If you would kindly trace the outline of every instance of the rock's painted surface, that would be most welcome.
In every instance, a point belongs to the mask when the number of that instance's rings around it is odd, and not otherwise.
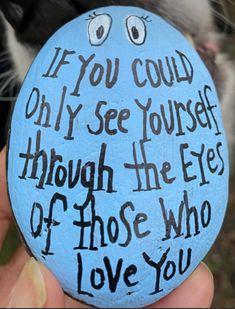
[[[227,149],[217,95],[212,79],[199,56],[183,35],[159,17],[141,9],[129,7],[106,7],[83,15],[64,26],[44,46],[31,67],[18,98],[12,118],[8,162],[8,182],[12,208],[20,230],[33,255],[47,266],[61,282],[64,290],[75,298],[100,307],[139,307],[155,302],[183,282],[197,266],[211,247],[220,229],[227,204],[228,178]]]

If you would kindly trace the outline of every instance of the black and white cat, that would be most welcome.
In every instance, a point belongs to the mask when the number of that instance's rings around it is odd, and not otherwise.
[[[23,81],[29,67],[37,53],[42,46],[54,32],[64,24],[79,15],[91,9],[103,6],[112,5],[132,5],[142,7],[158,14],[167,20],[187,36],[198,51],[208,68],[215,82],[221,102],[224,118],[224,122],[231,144],[233,137],[235,94],[235,77],[233,65],[228,61],[224,55],[219,52],[220,39],[214,25],[212,5],[209,0],[0,0],[0,7],[4,21],[6,32],[7,43],[11,56],[17,78],[19,82]]]

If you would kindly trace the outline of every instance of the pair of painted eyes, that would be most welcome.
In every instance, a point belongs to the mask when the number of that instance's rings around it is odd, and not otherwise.
[[[93,17],[91,17],[88,28],[89,37],[91,45],[98,46],[102,45],[107,38],[109,34],[112,24],[112,19],[110,15],[106,14],[102,14],[100,15],[96,15]],[[128,37],[133,44],[137,45],[141,45],[145,42],[146,36],[146,25],[143,19],[137,16],[129,16],[126,20],[126,25]]]

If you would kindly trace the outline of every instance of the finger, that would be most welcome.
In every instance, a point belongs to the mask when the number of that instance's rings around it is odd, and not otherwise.
[[[39,263],[39,265],[45,281],[47,293],[47,299],[45,303],[44,308],[92,308],[89,306],[74,300],[68,296],[65,295],[59,283],[54,276],[46,267]]]
[[[14,255],[10,262],[6,265],[1,267],[0,270],[0,288],[1,286],[0,293],[0,306],[1,308],[5,307],[4,305],[8,298],[13,287],[17,281],[22,269],[29,257],[26,253],[22,246],[21,248],[17,249],[17,250]]]
[[[40,263],[40,268],[43,275],[44,280],[46,287],[46,295],[47,293],[46,300],[44,306],[44,308],[65,308],[65,296],[62,289],[60,285],[56,279],[48,269],[41,264]]]
[[[45,268],[41,263],[40,266],[44,279],[46,283],[47,293],[47,300],[44,307],[45,308],[92,308],[90,307],[85,305],[81,303],[76,301],[69,297],[65,295],[60,285],[52,273],[51,274],[47,268]]]
[[[2,244],[5,238],[7,232],[12,221],[12,219],[9,204],[6,181],[6,148],[4,148],[0,153],[0,249],[1,251]]]
[[[31,274],[36,273],[40,278],[39,272],[31,270],[36,268],[29,265],[31,260],[23,247],[20,247],[13,256],[8,265],[1,267],[0,280],[1,289],[0,293],[2,302],[0,300],[1,307],[5,307],[8,302],[10,307],[28,307],[36,307],[37,304],[29,304],[35,302],[37,299],[40,304],[44,301],[43,297],[39,295],[41,297],[34,297],[38,290],[42,290],[42,284],[44,285],[46,292],[46,298],[44,306],[46,308],[60,307],[65,308],[65,298],[68,305],[77,308],[84,308],[85,305],[75,301],[70,298],[65,296],[59,284],[53,275],[44,267],[39,263],[39,267],[43,276],[43,281],[38,279],[39,287],[38,287],[31,283],[33,282]],[[12,220],[7,191],[6,174],[6,147],[0,153],[0,250]],[[26,290],[22,287],[26,286]],[[28,264],[25,262],[29,260]],[[25,293],[27,291],[31,293]]]
[[[5,305],[0,300],[0,304],[4,307],[13,308],[65,308],[65,297],[63,292],[57,280],[41,263],[38,262],[33,258],[28,259],[21,272],[18,278],[14,284],[7,298],[5,295]]]
[[[9,272],[12,272],[19,275],[19,274],[22,270],[25,264],[29,258],[29,256],[26,251],[24,247],[25,246],[20,246],[14,253],[9,262],[6,266],[9,270]]]
[[[12,277],[11,279],[11,289],[6,289],[6,284],[1,286],[5,286],[4,293],[5,302],[0,302],[1,307],[18,308],[89,308],[83,304],[75,301],[65,295],[60,285],[52,273],[44,266],[33,258],[28,258],[19,275],[16,265],[19,268],[25,259],[26,255],[22,248],[17,252],[19,261],[11,262],[15,270],[14,275],[11,276],[12,270],[7,275]],[[8,273],[6,268],[4,273]],[[7,285],[9,287],[10,279]],[[17,255],[13,258],[16,259]],[[8,268],[10,268],[9,264]]]
[[[90,306],[79,302],[77,301],[76,301],[70,297],[68,296],[66,296],[65,299],[65,308],[94,308]]]
[[[202,263],[193,273],[190,277],[183,282],[180,286],[167,296],[158,302],[148,307],[149,308],[209,308],[211,305],[213,299],[214,289],[213,277],[211,273],[207,267]]]

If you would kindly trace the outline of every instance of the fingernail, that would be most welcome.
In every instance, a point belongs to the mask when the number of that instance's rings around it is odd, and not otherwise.
[[[10,299],[8,308],[42,308],[45,304],[47,299],[47,295],[46,290],[44,279],[40,269],[39,263],[35,259],[31,258],[25,265],[12,291]]]
[[[211,273],[212,273],[208,265],[203,261],[200,263]]]

